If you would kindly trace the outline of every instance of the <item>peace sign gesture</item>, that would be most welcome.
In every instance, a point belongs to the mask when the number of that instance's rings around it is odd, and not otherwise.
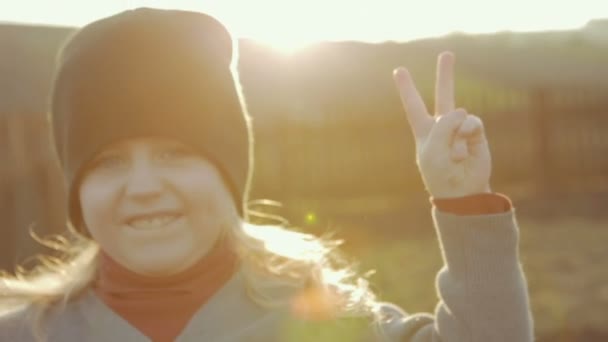
[[[416,161],[428,192],[435,198],[459,197],[482,192],[490,192],[491,158],[488,144],[481,119],[460,108],[456,109],[454,103],[454,55],[450,52],[444,52],[438,55],[435,95],[435,114],[429,113],[407,69],[400,67],[394,70],[393,75],[416,142]]]

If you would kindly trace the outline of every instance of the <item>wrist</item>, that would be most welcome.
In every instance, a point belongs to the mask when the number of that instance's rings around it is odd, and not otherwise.
[[[480,187],[475,190],[461,190],[457,191],[453,190],[449,191],[428,191],[431,197],[431,198],[442,199],[453,199],[460,198],[482,194],[492,194],[493,192],[490,185]]]

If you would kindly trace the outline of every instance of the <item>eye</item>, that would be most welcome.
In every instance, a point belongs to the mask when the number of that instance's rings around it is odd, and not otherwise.
[[[97,169],[104,170],[108,170],[115,169],[123,167],[128,163],[127,158],[119,154],[106,154],[108,155],[103,155],[95,159],[92,164],[92,168]]]
[[[162,161],[177,161],[188,158],[192,157],[195,153],[191,150],[187,148],[176,146],[172,146],[159,151],[158,155],[158,159]]]

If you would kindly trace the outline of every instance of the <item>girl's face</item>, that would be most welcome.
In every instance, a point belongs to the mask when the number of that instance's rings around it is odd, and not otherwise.
[[[156,138],[129,139],[108,147],[98,154],[88,165],[79,190],[81,208],[86,227],[95,240],[110,257],[132,271],[141,274],[155,276],[168,275],[179,272],[193,265],[211,250],[230,216],[236,214],[233,200],[219,172],[214,165],[188,146],[174,140]]]

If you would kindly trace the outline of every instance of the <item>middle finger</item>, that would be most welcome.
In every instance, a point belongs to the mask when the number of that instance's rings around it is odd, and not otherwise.
[[[452,111],[455,109],[454,90],[454,55],[450,52],[443,52],[438,56],[435,94],[435,115],[438,116]]]

